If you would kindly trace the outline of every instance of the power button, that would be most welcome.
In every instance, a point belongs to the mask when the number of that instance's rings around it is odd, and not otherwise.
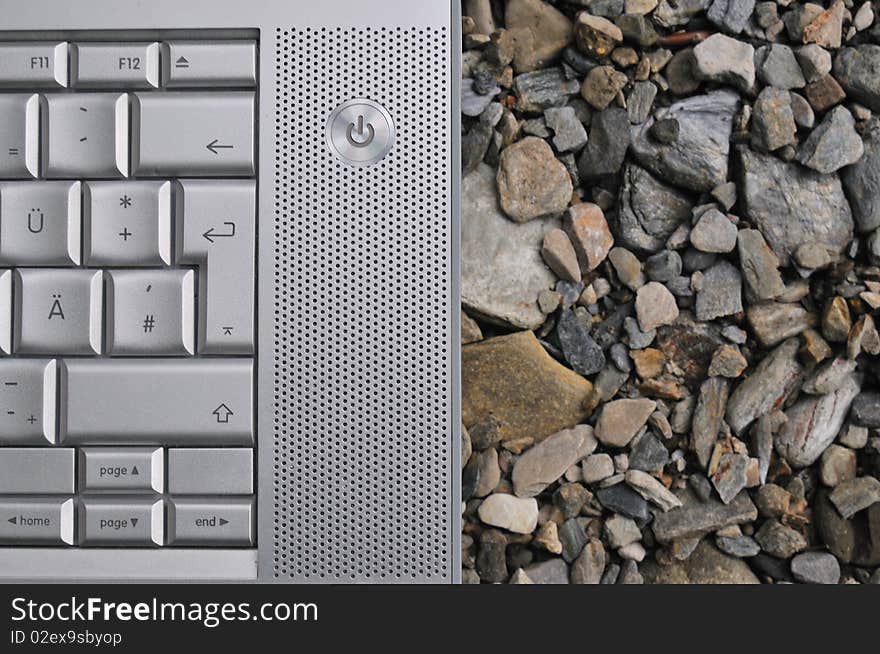
[[[380,105],[370,100],[356,99],[344,103],[331,114],[327,126],[327,140],[329,149],[345,163],[356,166],[371,166],[382,160],[393,148],[396,134],[394,124],[388,111]]]

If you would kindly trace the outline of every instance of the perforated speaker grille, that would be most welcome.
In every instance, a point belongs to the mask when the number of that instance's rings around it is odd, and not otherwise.
[[[452,412],[449,313],[451,305],[449,35],[445,29],[277,29],[275,215],[274,236],[276,301],[275,305],[274,490],[274,577],[306,582],[440,582],[452,580],[450,427]],[[380,165],[352,169],[328,152],[323,129],[332,110],[351,98],[370,98],[387,108],[397,125],[397,146]]]

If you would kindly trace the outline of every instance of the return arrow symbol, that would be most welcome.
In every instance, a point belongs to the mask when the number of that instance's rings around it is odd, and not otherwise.
[[[219,154],[219,150],[226,149],[234,149],[234,145],[223,145],[219,144],[219,139],[215,139],[205,147],[215,155]]]

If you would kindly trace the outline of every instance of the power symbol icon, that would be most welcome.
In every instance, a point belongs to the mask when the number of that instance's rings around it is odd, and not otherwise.
[[[375,139],[375,130],[371,123],[366,123],[363,115],[358,116],[358,124],[350,123],[347,129],[346,136],[348,143],[355,148],[364,148],[369,146]]]

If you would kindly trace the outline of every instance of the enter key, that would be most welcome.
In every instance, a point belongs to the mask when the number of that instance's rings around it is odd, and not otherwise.
[[[254,180],[180,180],[176,194],[177,259],[179,264],[197,266],[199,270],[199,295],[198,350],[200,354],[229,355],[249,355],[254,353],[255,262],[256,186]]]

